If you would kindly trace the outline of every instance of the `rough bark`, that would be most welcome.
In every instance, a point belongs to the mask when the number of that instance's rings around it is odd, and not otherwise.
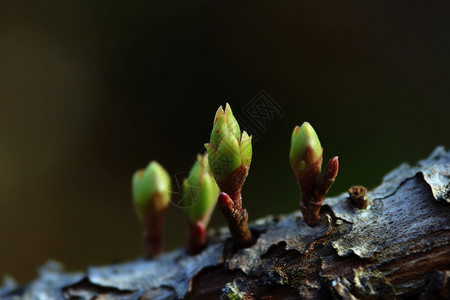
[[[117,265],[89,268],[86,272],[72,273],[64,272],[55,262],[42,267],[38,278],[25,287],[17,287],[7,282],[0,289],[0,298],[47,299],[75,298],[80,299],[164,299],[255,299],[392,299],[397,298],[448,299],[450,284],[448,278],[450,266],[450,153],[439,146],[429,158],[412,167],[402,165],[386,176],[379,187],[367,193],[370,202],[366,209],[359,209],[354,206],[346,194],[333,198],[327,198],[322,209],[322,218],[317,226],[310,228],[304,222],[299,211],[283,217],[267,217],[252,224],[252,230],[259,238],[251,248],[235,250],[226,229],[219,230],[210,236],[210,244],[203,252],[195,256],[189,256],[184,249],[175,250],[148,261],[142,260]]]

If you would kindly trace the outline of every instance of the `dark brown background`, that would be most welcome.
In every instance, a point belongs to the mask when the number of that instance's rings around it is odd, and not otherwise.
[[[268,121],[266,131],[254,145],[253,163],[244,190],[244,202],[252,221],[267,214],[287,213],[298,208],[299,192],[288,161],[290,134],[295,125],[307,120],[315,127],[325,148],[325,159],[339,154],[341,167],[337,181],[330,192],[335,196],[355,183],[373,187],[381,181],[382,175],[403,162],[413,163],[427,156],[438,144],[449,146],[450,37],[448,33],[450,8],[448,1],[262,1],[192,1],[169,0],[147,1],[0,1],[0,274],[10,274],[23,284],[34,277],[36,268],[50,258],[60,260],[71,270],[135,258],[142,253],[140,228],[132,209],[130,195],[130,179],[132,172],[156,158],[173,175],[188,171],[196,153],[208,139],[216,108],[228,101],[238,115],[260,90],[265,90],[285,111],[285,116]],[[183,210],[171,206],[166,224],[165,239],[166,250],[185,245]],[[223,226],[223,218],[216,211],[211,226]]]

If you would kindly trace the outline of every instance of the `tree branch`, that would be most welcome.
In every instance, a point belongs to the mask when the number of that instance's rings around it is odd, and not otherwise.
[[[161,255],[150,261],[140,260],[123,264],[89,268],[86,272],[67,273],[53,264],[43,266],[36,281],[22,288],[6,283],[0,290],[0,296],[13,298],[15,294],[25,299],[61,299],[79,296],[84,299],[99,296],[121,299],[217,299],[325,299],[388,299],[422,295],[423,300],[449,296],[448,270],[450,268],[450,154],[439,146],[428,159],[420,162],[414,167],[403,165],[387,175],[380,186],[367,194],[369,205],[366,209],[355,208],[346,194],[325,200],[319,224],[311,228],[306,225],[299,211],[281,218],[269,217],[256,221],[251,228],[258,238],[255,244],[250,248],[235,250],[227,229],[220,229],[209,237],[210,243],[204,251],[195,256],[189,256],[183,248]]]

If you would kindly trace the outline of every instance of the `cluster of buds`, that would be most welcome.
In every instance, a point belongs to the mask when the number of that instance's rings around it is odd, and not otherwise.
[[[144,242],[146,249],[146,258],[153,258],[161,252],[162,248],[162,234],[164,218],[171,199],[171,178],[165,169],[154,160],[145,168],[135,172],[132,179],[132,188],[133,200],[136,213],[143,227],[144,235]],[[198,155],[197,159],[188,176],[183,182],[183,199],[188,219],[189,234],[188,253],[195,254],[201,251],[206,246],[206,228],[217,201],[220,191],[210,171],[208,163],[208,157],[206,153],[205,155]]]
[[[206,228],[209,222],[212,213],[215,207],[220,191],[211,173],[208,162],[208,154],[206,153],[203,155],[198,155],[195,163],[191,169],[187,177],[183,182],[183,199],[188,219],[189,236],[188,239],[188,252],[191,254],[199,253],[206,245]]]
[[[314,226],[318,223],[320,210],[325,196],[333,183],[337,175],[339,165],[337,156],[332,158],[328,163],[324,172],[320,175],[322,164],[322,156],[323,150],[317,135],[313,128],[308,122],[304,122],[300,127],[296,126],[292,134],[290,156],[290,162],[296,176],[301,189],[302,197],[300,203],[300,207],[306,223],[310,226]]]
[[[225,109],[220,106],[216,113],[213,124],[213,128],[210,139],[210,143],[204,145],[208,152],[210,168],[219,187],[222,193],[218,197],[219,206],[228,224],[232,238],[237,247],[247,247],[253,244],[254,239],[248,225],[248,215],[246,210],[242,206],[242,199],[241,195],[242,187],[248,174],[250,166],[252,154],[252,149],[251,138],[245,131],[241,133],[239,125],[232,112],[231,108],[227,102]]]
[[[205,146],[207,153],[198,156],[196,161],[182,185],[184,203],[188,220],[189,235],[188,242],[188,253],[197,255],[206,245],[206,229],[213,211],[217,202],[228,224],[232,238],[237,248],[244,248],[250,246],[256,241],[248,225],[248,215],[242,204],[242,188],[248,174],[252,157],[252,138],[245,131],[241,132],[239,125],[227,102],[224,110],[221,105],[215,115],[210,141]],[[333,157],[328,163],[325,170],[321,175],[323,149],[315,131],[309,123],[305,122],[300,127],[296,126],[292,134],[290,156],[290,162],[299,183],[302,195],[300,206],[306,223],[310,226],[315,226],[320,218],[320,210],[325,196],[336,178],[338,170],[338,157]],[[136,212],[144,228],[144,239],[146,247],[146,256],[150,258],[155,256],[161,252],[162,246],[161,239],[164,216],[170,202],[171,188],[171,180],[169,175],[158,162],[152,161],[145,169],[139,170],[133,175],[132,184],[133,199]]]
[[[146,168],[135,172],[132,179],[132,188],[133,200],[136,212],[142,224],[144,232],[144,243],[146,247],[146,257],[151,258],[159,254],[162,249],[162,235],[163,223],[166,211],[170,202],[171,186],[171,178],[165,169],[156,161],[152,161]]]

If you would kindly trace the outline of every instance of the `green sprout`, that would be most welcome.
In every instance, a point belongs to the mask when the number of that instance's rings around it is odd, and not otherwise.
[[[218,197],[219,206],[227,221],[233,240],[238,247],[247,247],[251,245],[254,240],[251,232],[248,227],[248,216],[246,210],[242,208],[242,201],[241,194],[242,188],[249,171],[252,155],[251,137],[245,131],[241,134],[240,128],[238,123],[232,112],[231,108],[227,102],[225,109],[220,106],[216,113],[213,124],[213,128],[210,139],[210,143],[205,144],[209,158],[209,165],[216,181],[222,193]]]
[[[206,228],[209,222],[212,213],[215,207],[220,191],[214,179],[209,167],[208,158],[208,154],[206,153],[203,155],[198,155],[196,161],[190,171],[188,176],[183,182],[183,196],[184,204],[188,218],[189,233],[188,244],[188,253],[195,254],[201,251],[206,245]]]
[[[169,175],[163,167],[155,161],[151,161],[146,168],[135,172],[132,179],[132,190],[134,206],[138,217],[143,225],[144,233],[144,240],[146,247],[146,256],[149,258],[153,257],[160,253],[162,249],[162,244],[161,240],[163,224],[165,213],[170,202],[171,184],[171,180]]]
[[[300,206],[306,223],[310,226],[315,226],[318,222],[320,218],[319,214],[324,198],[336,178],[338,170],[338,157],[333,157],[328,163],[326,169],[319,178],[322,166],[322,157],[323,149],[316,133],[312,126],[308,122],[304,122],[300,127],[296,126],[293,131],[291,140],[290,161],[298,182],[301,189],[302,197],[300,202]]]

